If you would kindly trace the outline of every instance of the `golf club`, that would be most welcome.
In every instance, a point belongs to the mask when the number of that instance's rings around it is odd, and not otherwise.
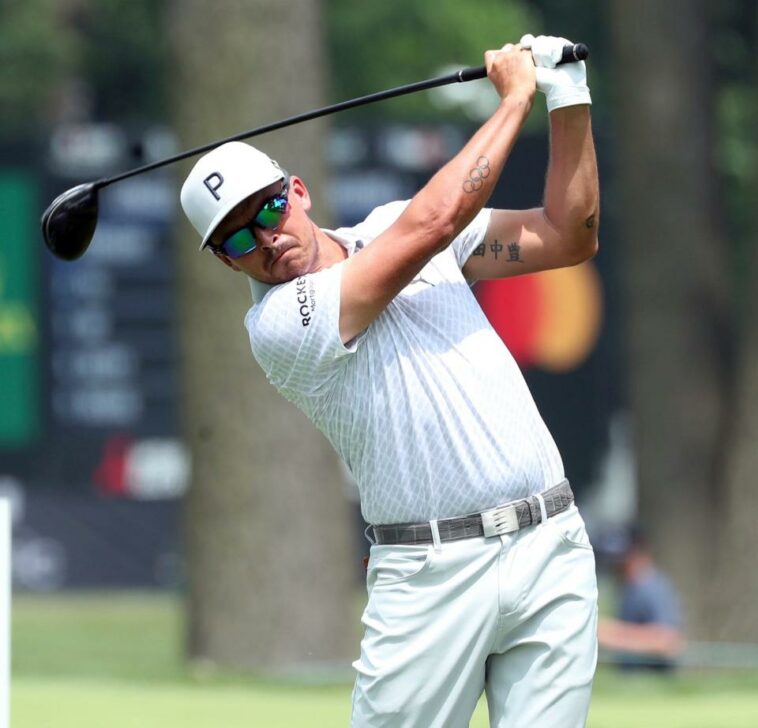
[[[99,190],[124,179],[209,151],[227,142],[245,139],[333,113],[375,102],[448,84],[470,81],[486,77],[486,66],[467,68],[445,75],[367,95],[310,111],[243,132],[113,176],[73,187],[55,198],[42,215],[41,224],[45,244],[54,255],[62,259],[72,261],[82,256],[90,245],[97,223]],[[565,45],[560,63],[570,63],[587,59],[589,51],[585,44]]]

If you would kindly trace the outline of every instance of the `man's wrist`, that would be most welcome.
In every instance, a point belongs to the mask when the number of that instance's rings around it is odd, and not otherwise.
[[[574,87],[553,88],[546,96],[546,101],[549,113],[559,109],[580,106],[585,107],[591,105],[591,98],[588,86]]]
[[[500,107],[510,112],[509,113],[520,112],[527,116],[534,102],[534,94],[527,91],[514,91],[501,98]]]
[[[574,119],[585,119],[589,113],[591,108],[591,103],[587,103],[579,104],[575,104],[567,106],[559,106],[550,111],[550,118],[570,121]]]

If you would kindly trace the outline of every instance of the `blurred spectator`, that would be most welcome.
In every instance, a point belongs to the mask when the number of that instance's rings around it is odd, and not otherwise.
[[[666,671],[675,668],[684,646],[680,601],[673,584],[657,566],[642,533],[636,527],[622,534],[617,534],[599,545],[599,556],[610,560],[620,583],[616,619],[600,619],[598,633],[600,648],[613,652],[615,664],[625,669],[648,669]]]

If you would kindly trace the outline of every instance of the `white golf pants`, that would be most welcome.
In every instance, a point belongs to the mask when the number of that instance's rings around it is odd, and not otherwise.
[[[357,674],[353,695],[352,722],[353,728],[457,728],[467,726],[482,692],[486,692],[492,728],[577,728],[585,725],[597,655],[597,590],[594,557],[579,511],[574,506],[540,524],[494,538],[475,538],[432,545],[372,545],[367,575],[368,603],[362,619],[365,630],[360,657],[354,664]]]

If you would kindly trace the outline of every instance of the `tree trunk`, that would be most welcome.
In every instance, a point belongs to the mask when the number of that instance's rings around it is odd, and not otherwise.
[[[728,465],[724,476],[725,531],[723,541],[720,545],[714,605],[714,636],[722,640],[758,643],[758,571],[755,564],[758,533],[756,518],[758,511],[758,488],[756,481],[758,470],[758,287],[755,283],[758,278],[758,244],[753,255],[749,308],[746,312],[735,386],[735,393]]]
[[[636,423],[641,523],[650,535],[657,555],[682,590],[691,636],[702,637],[713,633],[712,586],[717,561],[714,546],[721,537],[723,514],[720,510],[719,485],[723,473],[729,385],[729,319],[726,301],[725,250],[714,209],[711,124],[714,100],[710,85],[704,0],[614,0],[611,5],[611,21],[616,57],[615,72],[619,137],[619,166],[623,205],[620,215],[623,224],[631,399]]]
[[[354,572],[349,508],[344,498],[337,454],[305,418],[273,390],[252,357],[242,319],[251,302],[247,284],[241,273],[232,273],[209,254],[198,254],[199,236],[182,217],[178,246],[180,264],[184,429],[193,459],[192,483],[186,500],[185,521],[188,579],[189,655],[227,666],[262,668],[344,657],[356,650],[351,618],[351,578]],[[174,55],[173,92],[176,126],[183,147],[199,144],[323,104],[325,79],[319,2],[315,0],[223,0],[212,4],[198,0],[174,0],[166,23]],[[303,177],[315,193],[324,188],[325,174],[322,150],[326,132],[325,122],[315,121],[253,141],[293,173]],[[324,225],[323,199],[315,195],[315,220]]]
[[[734,641],[758,642],[758,570],[755,566],[755,556],[758,545],[758,530],[755,525],[758,512],[758,487],[755,480],[758,475],[758,283],[758,209],[753,209],[754,220],[752,249],[747,274],[748,306],[739,318],[741,325],[741,336],[735,387],[728,467],[725,474],[726,532],[719,553],[721,559],[718,570],[716,611],[719,616],[715,625],[715,634],[718,638]],[[752,180],[753,200],[758,192],[758,169],[754,169]],[[758,102],[753,98],[753,112],[758,111]],[[758,80],[758,65],[755,65],[754,83]],[[758,12],[755,13],[756,31],[758,38]]]

